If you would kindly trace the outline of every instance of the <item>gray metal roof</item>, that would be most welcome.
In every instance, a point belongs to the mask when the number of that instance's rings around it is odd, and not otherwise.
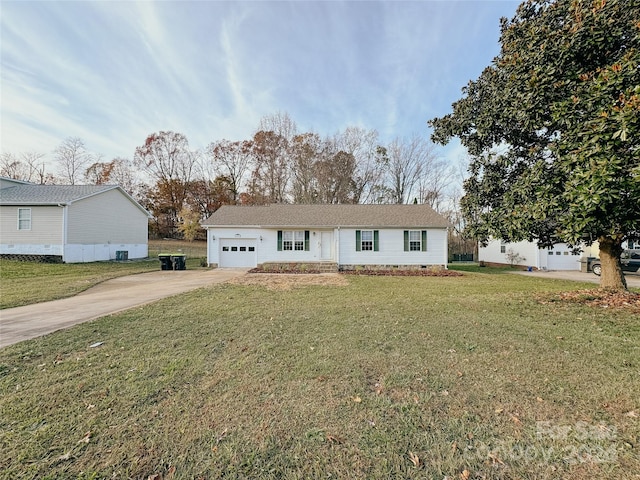
[[[331,205],[320,204],[306,205],[275,204],[263,206],[223,206],[202,223],[203,227],[224,226],[289,227],[414,227],[448,228],[450,224],[445,218],[426,205],[407,205],[349,204]]]
[[[26,184],[0,189],[0,205],[48,205],[67,204],[119,187],[112,185],[42,185]]]

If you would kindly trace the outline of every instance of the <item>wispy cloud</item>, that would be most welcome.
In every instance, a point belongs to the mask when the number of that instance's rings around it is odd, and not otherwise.
[[[130,156],[151,132],[169,129],[185,133],[193,147],[203,147],[216,139],[246,139],[257,127],[261,117],[280,111],[288,112],[302,129],[329,135],[350,125],[379,130],[383,139],[425,132],[427,119],[446,113],[468,80],[475,78],[497,52],[498,17],[514,13],[517,2],[458,2],[454,1],[376,2],[3,2],[0,28],[1,80],[0,102],[2,151],[20,152],[35,149],[49,153],[67,136],[83,137],[89,148],[106,156]]]

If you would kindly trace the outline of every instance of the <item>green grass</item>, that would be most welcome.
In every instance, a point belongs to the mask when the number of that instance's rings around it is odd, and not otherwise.
[[[463,277],[348,277],[348,286],[311,286],[276,292],[262,286],[224,284],[192,292],[0,350],[0,478],[148,478],[155,474],[174,479],[215,478],[293,478],[606,479],[634,478],[640,471],[640,324],[633,314],[572,304],[538,304],[533,295],[575,288],[575,284],[513,275],[468,274]]]
[[[95,285],[111,278],[154,270],[158,270],[159,261],[113,262],[101,262],[77,264],[56,264],[7,260],[2,259],[0,263],[0,308],[8,308],[63,298],[77,294]]]
[[[8,308],[58,299],[72,296],[106,280],[126,275],[158,270],[161,266],[157,258],[158,253],[185,253],[187,257],[186,269],[202,268],[201,260],[206,258],[206,242],[185,242],[169,240],[149,241],[149,256],[148,260],[120,262],[101,262],[78,264],[57,264],[4,260],[0,260],[0,309]]]
[[[200,260],[206,261],[207,252],[206,251],[206,241],[197,241],[189,242],[181,240],[163,239],[165,240],[149,240],[149,257],[156,258],[159,253],[183,253],[187,256],[188,268],[192,263],[195,268],[195,266],[199,266]]]
[[[477,263],[448,263],[448,269],[472,273],[497,274],[501,274],[506,272],[510,270],[514,270],[512,267],[508,266],[497,267],[481,266]]]

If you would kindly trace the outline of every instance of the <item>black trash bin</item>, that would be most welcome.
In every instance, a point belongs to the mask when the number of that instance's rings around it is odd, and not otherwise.
[[[186,270],[186,255],[182,254],[175,254],[171,256],[173,257],[172,258],[175,270]]]
[[[173,264],[172,259],[170,254],[159,254],[158,257],[161,263],[161,270],[173,270]]]

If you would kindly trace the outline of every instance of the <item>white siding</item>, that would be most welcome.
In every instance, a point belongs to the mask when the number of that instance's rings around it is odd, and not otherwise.
[[[220,265],[220,247],[229,239],[255,239],[257,264],[269,262],[293,262],[297,263],[327,261],[334,261],[341,265],[396,265],[400,266],[447,265],[447,233],[445,229],[427,229],[427,252],[404,252],[404,229],[379,229],[379,251],[356,252],[355,239],[356,229],[305,229],[310,231],[309,244],[309,251],[277,251],[277,229],[238,228],[210,228],[207,232],[208,263]],[[326,260],[322,260],[322,232],[331,232],[332,252],[333,258]]]
[[[63,256],[63,244],[8,244],[2,243],[0,246],[0,254],[7,255],[35,255],[58,256]]]
[[[491,240],[486,247],[479,246],[479,251],[478,260],[484,262],[509,265],[509,262],[506,257],[507,253],[512,250],[522,256],[524,259],[517,264],[524,266],[530,266],[541,269],[539,249],[535,243],[526,241],[510,243],[503,243],[499,240]],[[501,247],[504,247],[505,252],[501,252]]]
[[[339,229],[339,265],[396,265],[400,266],[447,265],[447,233],[445,229],[420,229],[427,231],[427,250],[404,252],[404,229],[384,229],[372,228],[369,230],[379,230],[379,251],[356,251],[356,229]],[[409,230],[417,230],[415,227]]]
[[[72,204],[68,207],[67,222],[67,244],[91,245],[110,244],[147,244],[148,238],[148,220],[145,214],[124,195],[118,190],[112,190],[87,198]]]
[[[126,251],[129,259],[146,258],[148,255],[148,243],[142,244],[71,244],[65,245],[63,259],[65,263],[78,263],[100,261],[112,260],[116,259],[116,252],[121,251]]]
[[[61,245],[63,242],[63,208],[55,206],[35,206],[31,207],[3,206],[0,209],[0,244],[2,244],[2,253],[9,253],[4,251],[6,245],[24,245],[23,250],[31,248],[30,246],[37,246],[38,249],[45,245]],[[18,230],[18,208],[31,208],[31,230]],[[40,254],[40,252],[25,251],[24,254]]]
[[[539,249],[536,243],[527,241],[503,244],[498,240],[491,240],[486,247],[479,247],[479,260],[491,263],[503,264],[507,265],[510,263],[506,257],[506,253],[501,253],[500,249],[503,245],[506,252],[512,250],[526,259],[521,261],[517,265],[534,267],[538,269],[549,270],[580,270],[580,260],[583,255],[573,255],[567,244],[563,243],[556,244],[551,250],[545,248]],[[583,246],[584,255],[589,256],[593,249]]]
[[[255,228],[239,228],[214,228],[208,229],[207,234],[208,263],[220,265],[220,258],[221,240],[240,239],[255,239],[257,265],[268,262],[315,262],[321,260],[321,230],[305,229],[310,231],[309,244],[309,251],[277,251],[277,229],[271,230]]]

